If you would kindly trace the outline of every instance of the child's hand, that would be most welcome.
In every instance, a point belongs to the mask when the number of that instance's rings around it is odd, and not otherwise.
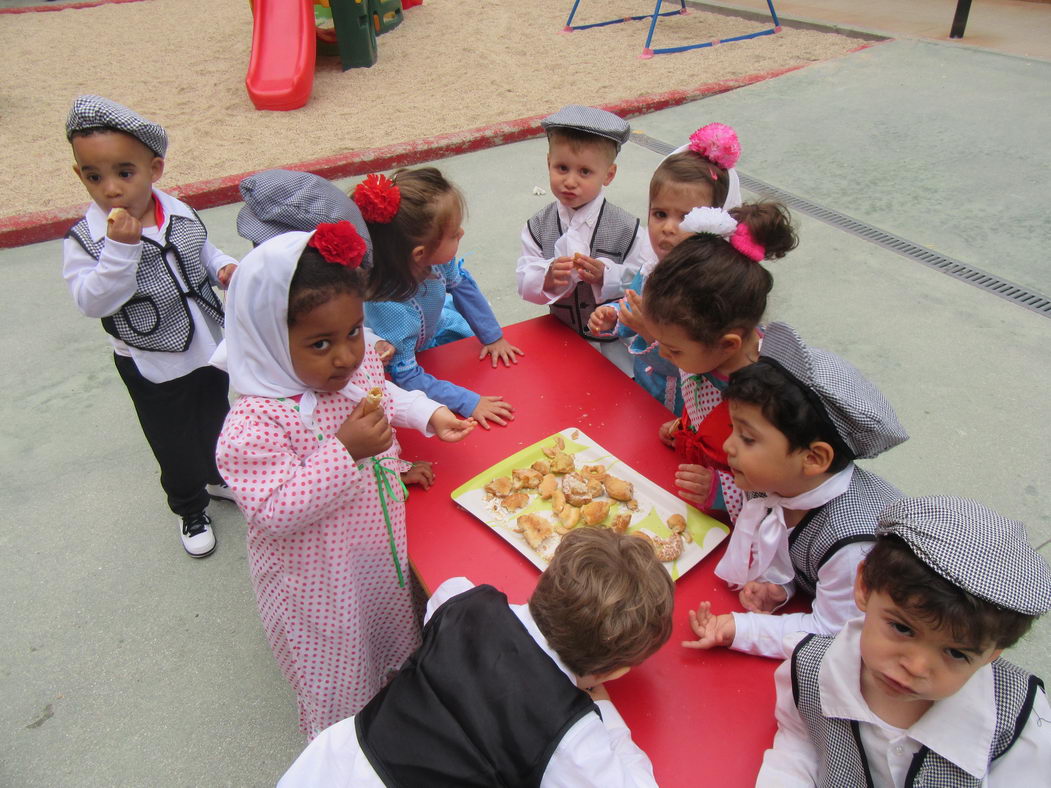
[[[114,208],[107,219],[107,236],[114,241],[127,244],[136,244],[140,242],[142,229],[142,223],[124,208]]]
[[[235,263],[230,263],[220,269],[217,273],[217,279],[220,286],[224,289],[228,288],[231,279],[237,267]]]
[[[543,289],[552,292],[560,290],[569,285],[573,268],[573,258],[569,257],[561,257],[555,259],[550,265],[544,279]]]
[[[649,333],[643,315],[643,298],[635,291],[627,289],[625,298],[620,301],[621,308],[619,315],[619,321],[640,336],[647,342],[652,342],[653,338]]]
[[[597,259],[578,253],[573,256],[573,266],[578,272],[581,279],[586,282],[593,284],[601,284],[604,279],[605,265]]]
[[[341,441],[353,458],[362,459],[380,454],[390,448],[393,442],[393,433],[382,408],[377,408],[368,413],[364,413],[363,409],[365,402],[364,397],[347,418],[336,433],[336,437]]]
[[[460,420],[448,407],[442,406],[433,413],[429,421],[428,425],[435,433],[438,438],[447,442],[456,442],[461,440],[473,430],[477,422],[473,419]]]
[[[486,355],[491,355],[493,368],[497,367],[499,361],[503,361],[506,366],[510,367],[511,364],[518,364],[515,355],[524,355],[523,351],[512,345],[505,338],[501,338],[496,341],[487,345],[483,345],[479,355],[479,360],[483,359]]]
[[[401,476],[402,481],[405,485],[414,484],[418,484],[425,490],[429,489],[433,481],[435,476],[432,463],[425,461],[412,462],[412,468],[402,473]]]
[[[394,346],[385,340],[380,339],[375,343],[374,348],[379,357],[381,362],[385,364],[393,357],[395,350]]]
[[[713,481],[714,475],[711,470],[699,465],[681,464],[675,475],[676,485],[679,489],[679,496],[701,508],[707,502]]]
[[[739,594],[739,600],[746,611],[760,613],[771,613],[788,600],[787,590],[778,584],[766,582],[750,581],[742,589]]]
[[[661,425],[659,429],[659,437],[662,443],[670,448],[674,448],[675,444],[675,436],[679,429],[681,424],[681,419],[676,418]]]
[[[501,426],[507,426],[508,422],[514,418],[513,407],[500,396],[482,396],[477,406],[471,415],[483,429],[490,430],[488,422],[491,421]]]
[[[682,645],[687,648],[702,649],[709,649],[715,647],[727,647],[731,645],[736,633],[736,628],[733,614],[712,615],[710,602],[700,602],[697,611],[689,610],[690,627],[697,637],[696,641],[683,641]]]
[[[598,306],[592,313],[589,318],[587,327],[590,334],[596,334],[607,333],[613,330],[618,321],[617,310],[611,306]]]

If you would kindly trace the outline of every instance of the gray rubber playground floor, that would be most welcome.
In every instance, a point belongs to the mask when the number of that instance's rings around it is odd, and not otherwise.
[[[262,634],[246,569],[243,519],[231,504],[212,505],[220,548],[200,562],[185,557],[159,490],[157,474],[97,324],[78,315],[60,277],[61,243],[56,241],[0,252],[1,328],[4,373],[0,401],[3,527],[0,531],[0,698],[0,784],[16,786],[272,785],[302,748],[293,696],[278,673]],[[745,175],[1048,295],[1051,291],[1047,260],[1051,63],[904,39],[743,89],[636,119],[632,126],[649,137],[676,146],[701,124],[719,120],[736,126],[744,143],[740,169]],[[1027,524],[1032,540],[1051,559],[1049,404],[1051,320],[809,216],[799,214],[800,248],[771,267],[777,283],[768,318],[790,321],[815,345],[839,351],[879,384],[912,434],[910,442],[867,464],[913,495],[948,493],[974,497]],[[535,140],[440,161],[438,165],[464,189],[471,209],[462,251],[504,325],[542,313],[516,297],[512,273],[521,223],[549,197],[533,195],[534,186],[546,187],[543,141]],[[612,200],[643,216],[649,176],[661,155],[639,144],[628,144],[610,192]],[[1042,621],[1010,656],[1025,666],[1051,678],[1051,621]],[[235,205],[203,212],[215,243],[238,256],[249,247],[234,231]]]

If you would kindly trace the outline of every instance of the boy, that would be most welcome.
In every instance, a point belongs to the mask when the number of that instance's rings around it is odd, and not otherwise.
[[[163,173],[167,136],[163,128],[121,105],[98,96],[84,95],[75,100],[65,126],[75,161],[73,168],[93,200],[82,219],[70,229],[65,238],[63,275],[81,312],[100,319],[111,340],[116,368],[133,401],[141,427],[161,469],[161,483],[170,508],[178,517],[183,548],[191,557],[207,557],[216,547],[206,508],[211,498],[233,500],[215,465],[215,443],[228,410],[228,377],[208,363],[221,337],[223,309],[211,285],[226,286],[237,264],[207,241],[207,232],[193,208],[152,187]]]
[[[581,527],[565,535],[527,605],[509,605],[505,595],[488,585],[474,587],[463,577],[443,582],[428,603],[422,645],[396,676],[360,713],[326,729],[312,742],[283,778],[279,786],[463,786],[480,785],[656,786],[648,758],[638,749],[603,686],[651,656],[670,637],[674,589],[669,576],[646,541],[605,529]]]
[[[1000,658],[1003,649],[1013,645],[1029,628],[1034,619],[1051,608],[1051,569],[1029,544],[1023,524],[1006,519],[976,502],[948,497],[897,500],[881,515],[876,544],[858,572],[854,593],[864,617],[850,621],[836,637],[804,636],[776,673],[778,730],[772,748],[766,752],[757,786],[837,785],[1024,786],[1046,782],[1051,764],[1051,712],[1040,679]]]
[[[549,150],[547,158],[551,192],[557,199],[528,220],[521,234],[522,250],[516,269],[519,295],[529,302],[550,305],[552,313],[582,336],[595,340],[587,331],[588,318],[597,305],[623,298],[625,289],[641,266],[648,247],[638,219],[605,200],[604,191],[616,174],[615,158],[630,134],[629,123],[604,109],[570,105],[543,119],[541,124],[548,134]],[[602,337],[601,343],[624,350],[616,337]]]
[[[874,457],[908,439],[888,402],[859,371],[831,352],[807,347],[795,331],[783,323],[772,323],[763,338],[758,362],[733,373],[724,395],[728,402],[733,431],[723,446],[737,486],[751,495],[738,517],[725,554],[714,571],[732,586],[741,589],[740,601],[748,612],[714,616],[707,601],[689,616],[698,641],[683,643],[692,648],[723,646],[764,656],[781,656],[784,634],[800,631],[832,635],[858,613],[853,596],[854,571],[873,541],[879,513],[902,493],[881,478],[855,466],[854,459]],[[811,614],[768,615],[787,601],[797,584],[815,597]]]

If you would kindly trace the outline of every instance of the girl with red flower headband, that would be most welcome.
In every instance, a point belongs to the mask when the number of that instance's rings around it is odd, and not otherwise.
[[[461,260],[456,258],[466,207],[462,193],[434,167],[397,170],[391,178],[371,174],[350,193],[367,224],[373,247],[373,262],[365,311],[366,323],[375,334],[395,346],[387,367],[393,381],[405,389],[419,390],[463,416],[473,418],[486,430],[491,422],[504,426],[513,418],[513,407],[500,396],[485,396],[427,374],[415,359],[418,352],[474,333],[482,343],[479,360],[490,355],[494,369],[500,361],[509,366],[523,352],[506,341],[489,304]]]
[[[720,208],[702,207],[691,210],[679,225],[685,236],[654,268],[647,281],[642,310],[646,333],[653,338],[660,356],[678,369],[684,401],[683,416],[661,426],[659,436],[665,444],[674,447],[683,460],[675,477],[680,496],[714,516],[733,522],[745,501],[735,482],[723,446],[733,430],[723,395],[731,373],[757,360],[760,340],[759,325],[774,281],[760,261],[779,259],[796,246],[796,236],[786,209],[778,203],[746,203],[728,212]]]
[[[419,392],[407,392],[386,381],[378,354],[364,339],[364,295],[367,285],[360,268],[367,244],[348,221],[319,225],[314,233],[290,232],[266,240],[245,257],[231,283],[227,301],[225,360],[233,387],[241,396],[231,410],[218,441],[217,463],[247,520],[250,573],[266,635],[283,674],[296,691],[302,730],[311,738],[327,726],[358,712],[419,644],[419,628],[407,575],[404,482],[428,486],[434,476],[428,463],[413,465],[400,459],[396,427],[411,427],[448,441],[461,441],[475,426]]]

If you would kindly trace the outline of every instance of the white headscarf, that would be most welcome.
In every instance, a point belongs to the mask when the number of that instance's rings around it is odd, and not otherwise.
[[[289,288],[300,257],[313,232],[291,232],[274,237],[254,249],[240,262],[230,284],[226,299],[225,338],[213,355],[210,363],[228,371],[232,388],[242,395],[281,398],[300,396],[300,414],[306,424],[312,425],[312,416],[316,403],[314,392],[295,375],[290,354],[287,320]]]

